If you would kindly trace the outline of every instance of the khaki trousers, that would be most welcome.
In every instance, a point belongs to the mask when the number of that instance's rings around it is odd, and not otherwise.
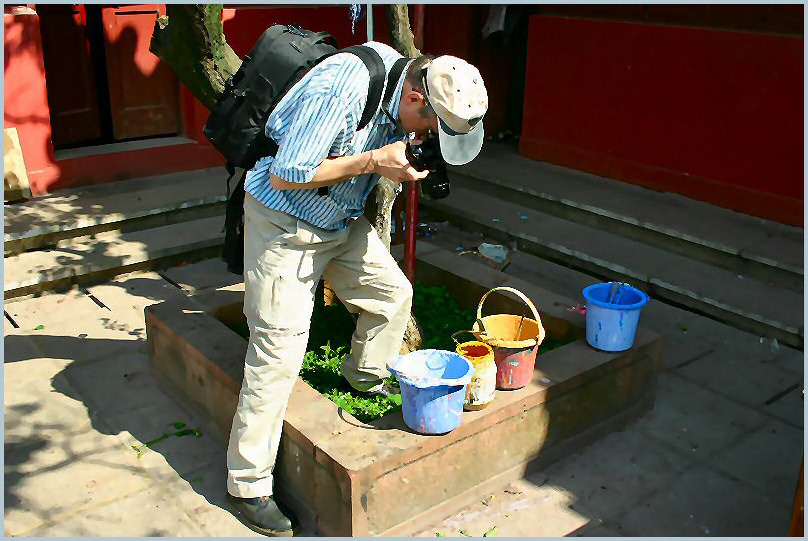
[[[272,473],[277,455],[287,403],[301,366],[307,343],[316,286],[322,275],[328,280],[337,296],[350,311],[359,315],[351,345],[352,351],[342,364],[342,372],[351,385],[360,390],[370,389],[390,374],[385,363],[398,354],[409,317],[412,299],[412,287],[365,217],[353,220],[347,228],[337,231],[321,229],[285,213],[271,210],[246,193],[245,202],[245,296],[244,309],[250,333],[241,392],[231,431],[227,456],[228,475],[227,486],[229,493],[238,497],[257,497],[273,494]]]

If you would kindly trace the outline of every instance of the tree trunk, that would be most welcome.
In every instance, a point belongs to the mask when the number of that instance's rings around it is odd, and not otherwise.
[[[414,44],[414,38],[411,28],[406,4],[392,4],[386,6],[387,21],[391,37],[391,46],[405,57],[416,58],[421,54]],[[383,241],[389,249],[391,240],[391,213],[396,194],[394,182],[386,178],[380,178],[377,193],[377,213],[373,222],[376,229]],[[403,354],[420,349],[423,344],[423,336],[421,328],[413,314],[411,314],[407,327],[400,353]]]
[[[403,55],[411,58],[415,58],[421,55],[420,51],[416,48],[408,14],[408,8],[407,4],[392,4],[386,6],[387,21],[392,43],[390,45]]]
[[[238,70],[242,61],[227,43],[224,36],[221,18],[222,5],[166,4],[166,16],[157,19],[150,44],[150,51],[161,59],[173,70],[180,80],[200,101],[207,109],[212,109],[224,88],[225,81]]]
[[[242,61],[227,43],[221,19],[223,5],[205,4],[166,4],[166,16],[158,18],[155,24],[149,50],[170,67],[179,79],[206,108],[210,109],[214,107],[227,79],[238,70]],[[414,57],[420,54],[414,45],[412,31],[410,30],[406,4],[386,6],[388,21],[392,29],[392,46],[405,56]],[[377,192],[377,206],[375,216],[369,217],[386,246],[390,249],[391,211],[396,194],[394,183],[388,179],[381,178]],[[422,344],[420,327],[411,314],[401,351],[405,353],[420,348]]]

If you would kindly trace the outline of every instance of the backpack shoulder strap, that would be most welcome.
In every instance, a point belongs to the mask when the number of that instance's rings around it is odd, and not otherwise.
[[[370,80],[368,98],[361,118],[356,131],[363,129],[371,120],[378,110],[382,99],[382,94],[384,90],[386,75],[385,67],[380,55],[372,48],[360,45],[343,48],[340,52],[349,52],[359,57],[366,66],[370,74]]]
[[[384,96],[382,102],[383,106],[389,107],[390,101],[404,70],[412,59],[407,57],[402,57],[396,61],[392,67],[388,76]]]

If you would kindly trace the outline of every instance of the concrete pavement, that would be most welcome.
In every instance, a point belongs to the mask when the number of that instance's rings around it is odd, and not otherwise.
[[[149,373],[143,307],[170,298],[239,284],[217,258],[155,272],[136,272],[92,286],[4,304],[5,535],[54,536],[232,536],[255,535],[228,512],[223,502],[225,449],[191,413],[159,387]],[[612,434],[539,471],[528,470],[520,481],[479,496],[478,502],[426,528],[419,535],[584,536],[780,536],[787,532],[796,481],[804,449],[803,352],[660,301],[658,296],[643,309],[640,324],[660,332],[665,340],[654,409],[622,432]],[[658,194],[515,157],[508,150],[493,148],[463,180],[497,197],[510,193],[520,205],[511,224],[497,221],[512,238],[540,235],[548,219],[533,212],[571,220],[654,246],[735,272],[752,269],[762,305],[771,320],[802,326],[802,261],[796,252],[802,244],[802,230],[759,221],[668,194]],[[5,236],[20,249],[74,236],[61,222],[79,211],[74,227],[87,234],[138,229],[127,220],[149,227],[179,222],[193,227],[218,210],[222,196],[216,175],[210,171],[200,201],[190,201],[161,178],[143,180],[142,193],[161,198],[159,208],[144,207],[124,183],[98,188],[97,201],[84,192],[38,210],[17,209],[20,227]],[[685,265],[661,265],[644,250],[631,250],[632,257],[588,267],[584,264],[594,237],[571,222],[557,228],[558,238],[566,231],[586,248],[568,267],[516,250],[505,272],[576,300],[584,286],[600,281],[598,268],[632,268],[642,257],[664,270]],[[486,237],[446,225],[428,241],[456,255],[458,266],[477,254],[461,254],[456,247],[478,246]],[[133,254],[148,254],[158,247],[157,241],[116,243],[120,238],[96,250],[116,265]],[[685,277],[694,291],[715,286],[707,267],[689,266]],[[768,271],[791,292],[784,302],[773,302],[765,278]],[[77,261],[54,258],[53,269],[72,261],[76,270],[100,271],[87,255]],[[508,159],[511,175],[498,177],[491,171]],[[183,257],[187,242],[176,241],[171,253]],[[177,212],[196,204],[187,222]],[[120,214],[121,224],[101,223]],[[174,181],[196,182],[195,173]],[[201,429],[201,436],[181,435],[193,429]],[[25,232],[45,228],[34,239]],[[169,236],[161,226],[154,238]],[[571,243],[552,250],[570,252]],[[750,276],[732,274],[738,283]]]
[[[197,420],[160,389],[149,375],[143,328],[143,306],[191,291],[228,286],[236,282],[217,259],[155,273],[134,273],[97,286],[7,304],[5,324],[5,535],[57,536],[231,536],[254,535],[227,511],[223,503],[224,445],[208,436]],[[653,301],[644,309],[641,322],[667,337],[655,409],[624,431],[607,437],[541,471],[528,471],[523,480],[481,496],[479,502],[423,530],[419,536],[479,536],[496,528],[494,536],[700,536],[785,535],[803,447],[803,354],[694,314]],[[574,298],[593,278],[518,252],[507,271]],[[174,423],[203,430],[201,436],[170,437],[143,450],[140,457],[134,448],[176,430]],[[451,229],[429,239],[450,249],[470,234]]]

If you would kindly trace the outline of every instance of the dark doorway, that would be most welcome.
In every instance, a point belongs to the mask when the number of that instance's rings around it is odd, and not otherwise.
[[[103,6],[102,5],[37,5],[40,20],[53,143],[56,150],[151,138],[177,135],[180,127],[178,84],[174,74],[148,50],[152,27],[160,10],[158,5]]]

